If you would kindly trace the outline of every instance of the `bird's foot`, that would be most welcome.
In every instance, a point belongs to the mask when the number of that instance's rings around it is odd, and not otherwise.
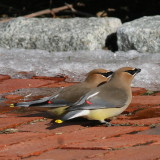
[[[14,104],[10,104],[10,106],[8,107],[14,108],[16,106]]]
[[[108,127],[114,126],[118,126],[118,124],[113,124],[107,121],[104,120],[99,122],[103,123],[101,124]]]

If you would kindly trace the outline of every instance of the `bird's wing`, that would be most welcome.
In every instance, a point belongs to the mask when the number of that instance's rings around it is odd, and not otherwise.
[[[114,90],[114,89],[109,92],[102,92],[96,91],[92,93],[90,92],[83,97],[77,102],[72,106],[71,106],[67,109],[68,111],[79,110],[91,110],[95,109],[112,108],[119,108],[123,107],[126,103],[128,99],[127,93],[121,90],[122,89],[118,89]]]
[[[42,98],[37,100],[25,102],[16,103],[15,106],[24,107],[32,107],[36,106],[41,107],[48,107],[52,108],[61,106],[65,106],[65,105],[69,104],[69,102],[63,99],[56,98],[59,96],[59,92],[58,94],[51,96]]]

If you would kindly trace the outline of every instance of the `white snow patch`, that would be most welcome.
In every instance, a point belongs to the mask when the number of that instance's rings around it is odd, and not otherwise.
[[[111,70],[115,70],[121,67],[128,66],[141,68],[143,70],[135,76],[134,80],[132,85],[136,87],[143,87],[147,89],[154,90],[160,90],[160,53],[140,53],[133,50],[125,52],[119,51],[114,53],[110,51],[101,50],[89,51],[64,52],[55,52],[51,53],[47,51],[41,50],[17,49],[8,49],[0,48],[0,74],[7,74],[13,76],[16,72],[23,71],[33,71],[36,75],[43,76],[54,76],[58,74],[64,74],[70,76],[72,81],[81,81],[85,78],[85,74],[91,70],[97,68],[102,68]]]

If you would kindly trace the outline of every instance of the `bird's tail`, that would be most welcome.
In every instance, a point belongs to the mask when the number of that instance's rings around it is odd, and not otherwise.
[[[89,110],[76,110],[72,111],[67,112],[69,113],[63,114],[65,115],[61,117],[63,118],[55,120],[56,123],[62,123],[67,120],[73,119],[79,117],[83,117],[89,114]]]
[[[45,97],[43,98],[42,98],[38,100],[26,102],[22,102],[13,104],[10,104],[10,107],[29,107],[32,106],[30,107],[35,106],[44,106],[45,104],[49,104],[49,99],[52,97]]]

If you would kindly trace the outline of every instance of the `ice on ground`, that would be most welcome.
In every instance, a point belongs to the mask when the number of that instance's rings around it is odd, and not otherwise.
[[[16,49],[8,49],[0,48],[0,74],[7,74],[13,77],[15,76],[15,73],[23,71],[29,72],[33,72],[39,76],[54,76],[58,74],[63,74],[68,75],[71,79],[71,81],[81,81],[85,78],[85,74],[91,70],[97,68],[103,68],[113,70],[115,70],[121,67],[128,66],[137,67],[143,69],[135,78],[133,82],[133,86],[138,87],[143,87],[150,90],[160,90],[160,53],[153,54],[151,53],[140,53],[133,50],[125,52],[119,51],[114,53],[110,51],[103,50],[87,51],[65,52],[55,52],[51,53],[43,50],[38,50]]]

